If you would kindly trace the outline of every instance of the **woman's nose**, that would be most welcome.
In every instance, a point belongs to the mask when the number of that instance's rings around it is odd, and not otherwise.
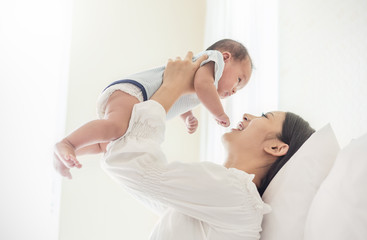
[[[235,94],[237,91],[237,89],[235,88],[232,89],[232,94]]]

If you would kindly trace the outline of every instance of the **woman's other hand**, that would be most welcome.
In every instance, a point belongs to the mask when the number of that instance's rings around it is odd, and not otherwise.
[[[161,86],[152,97],[151,99],[157,101],[164,107],[167,112],[177,99],[181,96],[192,91],[193,87],[194,76],[202,61],[204,61],[209,56],[204,55],[199,58],[194,62],[192,62],[193,53],[190,51],[183,60],[178,56],[175,60],[169,59],[164,73],[163,82]]]
[[[195,74],[200,65],[203,60],[207,59],[207,55],[202,56],[194,62],[192,62],[193,54],[190,50],[186,55],[186,57],[182,60],[179,56],[175,60],[169,59],[164,73],[163,84],[164,85],[169,87],[172,83],[172,88],[180,91],[184,94],[194,90],[193,83]]]

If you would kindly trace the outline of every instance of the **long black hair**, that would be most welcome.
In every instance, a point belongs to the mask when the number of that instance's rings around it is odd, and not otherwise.
[[[285,164],[303,144],[315,131],[309,124],[309,123],[299,116],[295,114],[290,112],[286,112],[285,120],[284,120],[282,128],[282,132],[277,137],[278,139],[287,144],[288,144],[289,148],[287,152],[284,156],[279,157],[271,166],[268,172],[264,177],[261,182],[258,190],[261,196],[262,196],[265,190],[273,178],[278,172]]]

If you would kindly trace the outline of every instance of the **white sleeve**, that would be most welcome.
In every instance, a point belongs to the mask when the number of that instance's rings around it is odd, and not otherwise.
[[[165,112],[162,106],[154,101],[150,100],[135,105],[127,132],[123,137],[109,145],[103,162],[103,166],[107,173],[121,184],[140,200],[154,209],[165,207],[171,207],[187,215],[217,226],[242,224],[249,215],[263,215],[262,209],[264,205],[260,198],[256,201],[254,196],[256,188],[252,182],[252,175],[244,174],[239,174],[239,170],[227,169],[222,166],[207,162],[189,163],[172,162],[168,163],[159,146],[164,139],[165,121]]]

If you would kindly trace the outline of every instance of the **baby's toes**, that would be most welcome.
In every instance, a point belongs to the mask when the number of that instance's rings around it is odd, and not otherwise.
[[[83,166],[77,161],[75,163],[75,167],[80,168]]]
[[[66,168],[64,169],[63,169],[61,174],[64,178],[65,177],[69,179],[72,179],[71,172],[70,174],[70,169]]]
[[[75,163],[71,161],[66,161],[66,165],[68,168],[72,168],[75,167]]]
[[[75,162],[71,156],[72,155],[66,155],[64,160],[65,164],[68,168],[71,168],[75,166],[76,165]]]
[[[69,158],[72,162],[73,163],[73,167],[81,168],[82,166],[75,156],[70,154],[69,156],[71,156]]]

